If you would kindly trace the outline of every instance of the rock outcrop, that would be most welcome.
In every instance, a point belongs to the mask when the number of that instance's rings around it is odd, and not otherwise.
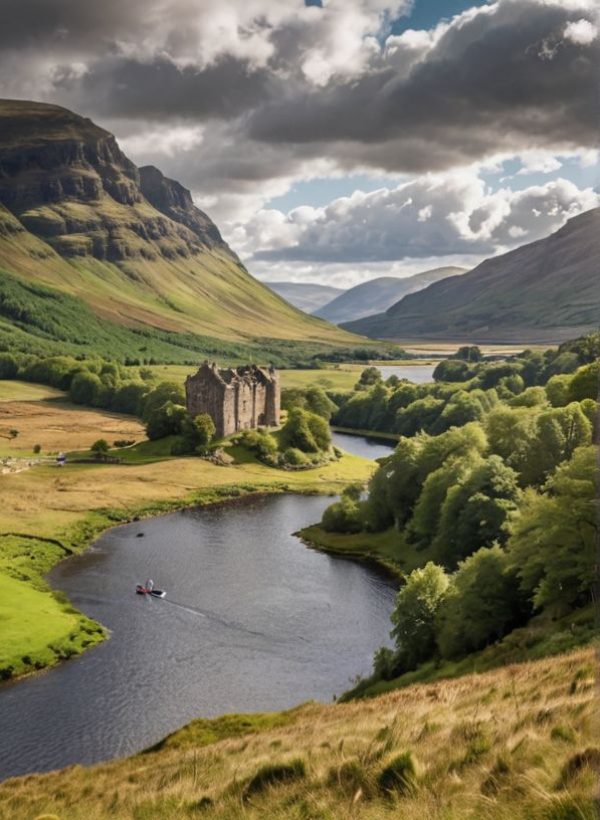
[[[67,257],[90,256],[101,260],[118,261],[135,258],[185,258],[207,248],[215,248],[235,258],[221,237],[217,228],[208,216],[194,206],[190,192],[151,166],[139,169],[123,153],[112,135],[88,120],[59,107],[43,104],[5,101],[0,104],[0,203],[12,213],[28,231],[44,240],[60,254]]]

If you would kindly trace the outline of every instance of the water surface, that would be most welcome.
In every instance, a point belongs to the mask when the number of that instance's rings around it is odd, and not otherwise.
[[[418,384],[425,383],[433,381],[433,375],[436,365],[379,365],[378,367],[384,380],[388,379],[391,375],[395,375],[400,379],[407,379]]]
[[[327,701],[347,688],[354,675],[369,673],[374,650],[387,641],[394,595],[392,583],[364,565],[325,555],[304,547],[292,532],[319,519],[330,498],[291,496],[262,497],[233,506],[186,511],[113,529],[82,555],[59,564],[50,576],[53,586],[66,592],[74,605],[112,629],[112,637],[101,646],[46,673],[0,689],[0,778],[130,754],[150,745],[195,717],[233,712],[283,709],[310,699]],[[134,594],[134,584],[150,576],[169,592],[166,600],[148,599]]]

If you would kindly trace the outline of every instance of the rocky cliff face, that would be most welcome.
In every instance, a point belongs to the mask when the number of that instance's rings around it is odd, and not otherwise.
[[[156,209],[176,222],[183,224],[193,232],[201,241],[209,246],[224,246],[224,242],[217,227],[208,216],[194,205],[190,191],[177,181],[167,178],[155,166],[141,166],[139,170],[141,191],[146,198]]]
[[[88,120],[56,106],[16,101],[0,101],[0,203],[17,218],[24,228],[50,245],[63,257],[91,256],[101,260],[120,261],[127,259],[186,258],[206,248],[216,248],[234,258],[213,222],[194,205],[190,193],[178,183],[167,179],[155,168],[147,167],[140,170],[124,155],[113,136]]]

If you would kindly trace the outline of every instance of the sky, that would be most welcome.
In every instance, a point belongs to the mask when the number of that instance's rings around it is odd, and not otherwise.
[[[253,274],[264,280],[311,282],[347,287],[380,275],[404,276],[451,263],[472,267],[485,258],[546,236],[580,212],[600,205],[599,119],[600,3],[596,0],[176,0],[105,0],[101,3],[61,0],[3,0],[3,24],[0,30],[0,96],[54,102],[81,113],[114,133],[128,156],[138,164],[153,164],[188,188]]]

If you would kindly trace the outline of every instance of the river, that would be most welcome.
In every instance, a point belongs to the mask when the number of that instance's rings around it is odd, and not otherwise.
[[[391,582],[368,566],[309,550],[291,533],[319,519],[330,498],[310,496],[284,495],[253,498],[234,505],[188,510],[108,530],[85,554],[61,562],[49,576],[54,587],[64,591],[76,606],[111,629],[111,638],[95,649],[52,670],[0,689],[0,778],[79,763],[87,764],[140,751],[197,716],[209,717],[228,712],[280,710],[310,699],[326,701],[348,688],[355,675],[369,673],[374,649],[387,642],[395,590]],[[134,584],[150,576],[169,593],[163,601],[135,595]],[[351,436],[343,443],[338,444],[356,452],[364,440]],[[378,443],[373,446],[389,453],[388,446]]]

